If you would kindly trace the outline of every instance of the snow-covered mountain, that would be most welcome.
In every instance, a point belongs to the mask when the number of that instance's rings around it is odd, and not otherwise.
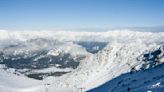
[[[159,51],[164,49],[162,46],[159,48],[157,48],[151,51],[147,52],[147,51],[142,54],[137,59],[138,61],[142,61],[141,62],[137,64],[131,65],[131,63],[127,63],[131,68],[130,72],[119,75],[119,77],[116,77],[113,79],[100,86],[97,88],[91,90],[88,92],[129,92],[127,91],[134,92],[163,92],[164,88],[164,74],[163,70],[164,66],[163,61],[164,63],[164,51],[161,52]]]
[[[164,54],[163,48],[164,44],[164,32],[153,33],[149,32],[140,32],[129,30],[118,30],[102,32],[89,32],[53,31],[10,31],[0,30],[0,67],[0,75],[4,77],[0,77],[0,89],[4,92],[44,92],[48,89],[48,92],[78,92],[82,91],[101,92],[97,90],[107,89],[102,92],[109,92],[113,91],[116,92],[135,91],[155,90],[155,88],[149,89],[152,87],[156,87],[156,82],[160,87],[162,91],[163,85],[163,79],[162,75],[164,74],[163,70]],[[25,85],[19,86],[20,84],[16,82],[19,78],[28,84],[30,83],[30,85]],[[30,78],[41,79],[39,80],[35,80]],[[159,71],[156,75],[156,71]],[[9,85],[8,82],[12,82]],[[153,76],[152,74],[148,72],[152,72]],[[111,87],[112,83],[114,85]],[[35,87],[34,85],[39,85]]]

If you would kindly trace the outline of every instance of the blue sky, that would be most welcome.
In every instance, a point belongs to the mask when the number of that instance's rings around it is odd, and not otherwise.
[[[88,28],[107,28],[128,27],[140,27],[163,26],[164,24],[164,0],[0,0],[0,29],[67,29]]]

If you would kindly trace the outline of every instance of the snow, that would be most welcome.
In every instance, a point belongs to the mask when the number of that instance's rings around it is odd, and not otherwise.
[[[7,71],[0,70],[0,77],[1,75],[0,80],[0,86],[1,92],[44,92],[44,91],[43,87],[44,88],[41,84],[42,84],[41,82],[36,80],[30,79],[24,76],[18,76],[11,73],[5,72]]]
[[[103,32],[76,32],[66,31],[68,32],[60,31],[10,31],[0,30],[0,41],[1,45],[0,47],[0,51],[7,46],[11,44],[16,45],[20,43],[26,43],[27,46],[22,48],[19,52],[25,53],[27,47],[32,51],[36,51],[36,48],[41,49],[46,48],[52,42],[46,43],[42,46],[38,45],[38,43],[27,43],[30,39],[34,39],[41,38],[51,39],[51,41],[57,41],[57,44],[52,44],[52,48],[57,48],[59,49],[54,49],[47,54],[50,55],[59,55],[60,51],[64,51],[65,52],[73,54],[71,55],[84,54],[88,56],[84,60],[80,61],[80,64],[77,69],[69,73],[57,78],[47,78],[42,81],[38,81],[33,79],[30,79],[24,76],[19,76],[14,74],[8,73],[2,69],[0,69],[0,84],[0,90],[3,92],[45,92],[46,88],[47,87],[50,92],[80,92],[80,89],[83,89],[83,91],[87,91],[94,88],[99,86],[123,74],[131,72],[132,67],[136,66],[136,70],[140,70],[143,64],[143,60],[137,60],[146,50],[151,51],[159,47],[164,44],[164,32],[153,33],[149,32],[140,32],[128,30],[118,30]],[[104,42],[108,42],[108,45],[96,54],[87,53],[85,49],[79,45],[72,43],[76,41],[91,41]],[[53,70],[57,70],[53,68],[50,68],[41,72],[45,72]],[[9,54],[16,50],[10,49]],[[50,84],[49,86],[44,86],[46,84]],[[69,69],[64,70],[69,72]],[[160,59],[163,61],[163,58]],[[97,49],[97,47],[94,48]],[[37,72],[39,71],[34,71]]]
[[[72,72],[72,75],[70,76],[66,76],[68,77],[63,79],[65,79],[63,84],[69,84],[72,86],[78,85],[87,90],[98,86],[102,84],[108,80],[112,79],[112,78],[116,77],[121,74],[130,71],[131,67],[132,66],[139,63],[140,62],[136,62],[135,56],[136,57],[141,54],[142,49],[146,48],[147,47],[141,44],[134,44],[134,43],[126,45],[116,43],[112,43],[108,46],[102,51],[95,56],[92,56],[91,59],[87,59],[86,61],[82,61],[82,63],[77,71]],[[130,67],[127,63],[131,64]],[[118,52],[118,56],[116,55]],[[70,78],[74,77],[73,78],[73,79]],[[81,85],[78,84],[81,83]],[[127,57],[128,55],[128,59]],[[137,53],[134,53],[135,52]],[[91,66],[93,67],[90,67]]]
[[[163,71],[164,67],[163,65],[159,65],[161,66],[158,66],[154,68],[142,71],[134,72],[123,74],[122,75],[118,77],[113,79],[114,80],[110,80],[106,83],[102,85],[95,89],[93,89],[87,92],[127,92],[129,88],[129,91],[132,92],[130,91],[135,92],[145,92],[149,91],[156,92],[162,92],[162,88],[164,88],[164,78],[163,74],[164,75]]]
[[[57,56],[61,54],[59,53],[63,52],[59,49],[60,50],[57,49],[53,49],[55,50],[51,50],[46,54],[48,55]]]
[[[40,69],[36,70],[36,69],[31,71],[30,73],[45,73],[58,72],[70,72],[74,70],[71,68],[63,68],[65,69],[53,67],[50,67],[45,69]]]
[[[151,86],[154,88],[155,87],[159,87],[160,86],[160,82],[157,83]]]

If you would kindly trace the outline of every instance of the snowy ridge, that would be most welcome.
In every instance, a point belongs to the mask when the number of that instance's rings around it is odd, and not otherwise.
[[[73,85],[72,84],[81,86],[87,90],[95,87],[107,81],[105,80],[111,80],[111,79],[116,77],[123,73],[129,72],[130,71],[132,66],[136,65],[141,62],[139,62],[137,61],[135,57],[136,57],[143,53],[141,51],[147,47],[145,45],[139,44],[134,43],[125,45],[116,43],[112,43],[109,45],[101,51],[101,52],[94,56],[90,56],[90,59],[86,59],[86,61],[82,61],[82,62],[77,71],[74,71],[70,77],[70,80],[67,75],[67,78],[66,77],[63,84],[68,84]],[[82,85],[79,85],[79,83],[82,83]],[[66,78],[67,79],[69,80],[67,82]],[[138,53],[133,53],[136,52]],[[74,79],[71,79],[72,78]]]
[[[140,69],[143,63],[141,62],[143,61],[138,61],[137,58],[139,56],[146,50],[151,50],[152,48],[156,48],[160,46],[157,44],[163,44],[162,39],[158,39],[157,43],[155,38],[163,38],[163,33],[161,36],[157,36],[160,34],[154,34],[150,33],[147,34],[149,35],[153,36],[153,39],[149,40],[151,39],[144,37],[143,36],[144,40],[139,37],[145,35],[148,33],[143,33],[140,36],[140,32],[132,32],[132,34],[130,34],[125,39],[119,36],[117,36],[121,38],[119,39],[117,38],[118,41],[110,42],[108,46],[101,51],[101,52],[94,56],[87,56],[90,58],[87,58],[85,62],[85,59],[76,71],[75,71],[71,74],[69,74],[69,77],[67,76],[61,85],[64,86],[62,85],[69,86],[67,85],[73,86],[73,87],[78,85],[79,88],[83,88],[86,90],[90,89],[102,84],[108,80],[110,80],[124,73],[130,72],[132,68],[132,67],[136,66],[136,68]],[[121,31],[120,34],[118,35],[121,35]]]
[[[134,72],[134,73],[132,72],[124,74],[123,74],[120,76],[113,79],[102,85],[97,88],[91,90],[88,92],[110,92],[108,91],[113,92],[128,92],[126,91],[135,92],[163,92],[164,86],[164,74],[163,72],[164,66],[163,64],[158,66],[157,66],[153,68],[148,69],[143,71]]]
[[[142,55],[146,50],[150,50],[151,51],[158,48],[162,45],[164,44],[164,32],[157,33],[145,32],[137,32],[126,30],[115,30],[117,31],[97,32],[62,32],[44,31],[40,32],[34,31],[35,32],[29,31],[25,31],[21,32],[15,31],[9,32],[11,31],[0,31],[0,35],[4,35],[0,38],[0,43],[2,43],[1,48],[2,48],[6,47],[4,46],[10,44],[21,43],[31,39],[42,38],[51,39],[56,40],[60,42],[65,42],[71,46],[66,49],[77,47],[76,48],[78,49],[70,49],[69,51],[75,52],[79,50],[78,47],[82,50],[79,52],[85,52],[87,56],[84,60],[80,61],[80,64],[77,69],[56,79],[46,79],[43,81],[51,81],[50,84],[52,84],[48,87],[52,92],[54,91],[56,92],[62,88],[66,88],[66,89],[73,90],[73,92],[75,92],[79,91],[79,88],[83,88],[83,92],[99,86],[110,80],[111,80],[125,73],[131,72],[130,71],[134,68],[137,70],[142,70],[142,69],[144,62],[141,60],[137,60],[138,57]],[[108,45],[96,54],[86,53],[84,49],[78,45],[74,45],[73,41],[87,41],[108,42]],[[34,92],[42,92],[38,90],[37,90]],[[29,92],[33,92],[31,91],[26,91]],[[11,37],[15,37],[14,39]],[[8,92],[6,91],[4,90],[4,92]],[[64,46],[65,44],[61,45]],[[7,43],[5,42],[8,41]],[[77,54],[76,52],[75,55]]]

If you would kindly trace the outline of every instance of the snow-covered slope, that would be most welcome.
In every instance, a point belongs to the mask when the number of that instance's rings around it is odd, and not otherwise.
[[[1,69],[0,70],[0,91],[3,92],[44,92],[45,90],[45,88],[42,82],[32,79],[30,79],[26,77],[25,76],[12,74],[11,71],[5,71]]]
[[[79,88],[83,88],[86,90],[96,87],[104,83],[108,80],[110,80],[122,74],[127,73],[133,70],[134,67],[136,71],[137,70],[140,70],[143,66],[144,62],[136,59],[145,52],[144,51],[149,48],[152,48],[152,46],[148,46],[140,43],[132,43],[134,42],[127,44],[112,43],[110,44],[100,52],[98,54],[91,56],[85,60],[80,63],[82,64],[78,67],[79,68],[70,74],[70,76],[66,76],[68,77],[63,79],[65,79],[62,84],[62,85],[66,84],[70,86],[74,86],[78,85]],[[156,47],[157,46],[153,47],[156,48]],[[145,67],[144,69],[146,69]]]
[[[16,46],[20,44],[24,43],[22,48],[23,52],[28,48],[32,51],[43,49],[48,49],[49,51],[47,55],[51,55],[56,56],[61,52],[60,50],[64,51],[67,53],[71,53],[72,56],[76,56],[80,54],[85,55],[85,59],[81,59],[79,66],[75,70],[60,77],[56,78],[47,78],[43,80],[49,83],[48,89],[56,92],[62,88],[66,88],[66,90],[71,90],[75,92],[82,90],[86,91],[99,86],[123,74],[133,71],[142,71],[148,68],[153,68],[161,63],[151,66],[152,62],[145,62],[145,57],[144,56],[147,51],[153,52],[155,50],[159,49],[160,46],[163,46],[164,42],[164,32],[157,33],[145,32],[137,32],[126,30],[114,30],[116,31],[98,32],[73,32],[69,31],[69,32],[60,31],[56,32],[50,31],[33,31],[35,32],[29,31],[0,31],[0,38],[0,43],[2,44],[0,47],[2,51],[7,46]],[[104,42],[108,44],[96,53],[87,52],[84,47],[78,44],[80,42]],[[47,41],[45,45],[44,40],[34,41],[34,43],[30,43],[34,39],[39,39],[45,38],[43,39],[51,39]],[[5,52],[15,51],[9,47]],[[162,63],[163,57],[164,56],[160,57]],[[146,68],[145,65],[149,65]],[[36,48],[32,50],[31,48]],[[55,44],[53,43],[55,40]],[[61,49],[55,49],[60,48]],[[13,52],[9,53],[10,54]]]
[[[132,92],[163,92],[164,88],[164,75],[163,68],[164,70],[164,66],[163,64],[158,66],[157,66],[151,69],[144,70],[142,71],[126,73],[127,74],[122,74],[122,75],[113,79],[102,85],[97,88],[91,90],[88,92],[129,92],[127,91]]]

